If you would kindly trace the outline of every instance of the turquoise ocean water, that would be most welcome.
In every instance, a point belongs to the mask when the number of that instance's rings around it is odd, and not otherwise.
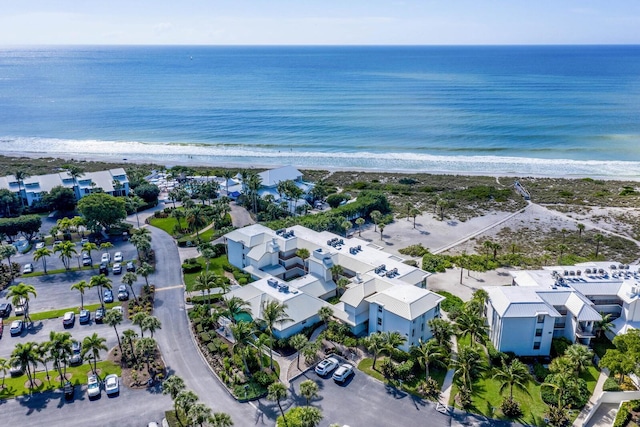
[[[16,153],[155,161],[169,165],[180,163],[259,166],[290,164],[303,167],[562,176],[608,176],[640,179],[640,46],[426,47],[82,47],[0,48],[0,152],[8,154]]]

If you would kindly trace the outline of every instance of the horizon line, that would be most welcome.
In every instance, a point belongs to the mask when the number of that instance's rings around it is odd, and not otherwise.
[[[88,44],[84,43],[57,43],[35,44],[0,44],[0,49],[9,48],[40,47],[608,47],[606,46],[615,47],[619,46],[624,47],[633,47],[640,46],[640,42],[636,43],[518,43],[484,44],[249,44],[224,44],[186,43],[163,44],[159,43],[92,43]]]

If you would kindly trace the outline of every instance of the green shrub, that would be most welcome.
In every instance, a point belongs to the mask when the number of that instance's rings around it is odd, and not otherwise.
[[[445,272],[447,268],[451,268],[452,266],[451,262],[447,256],[441,255],[435,255],[428,252],[423,256],[422,263],[422,269],[429,272]]]
[[[347,195],[346,195],[342,193],[340,194],[333,194],[327,197],[326,201],[329,205],[330,207],[334,209],[338,207],[343,201],[347,201],[351,198]]]
[[[418,265],[417,261],[409,259],[409,260],[402,261],[404,262],[402,263],[409,265],[413,267],[418,267]]]
[[[410,256],[415,257],[421,257],[428,253],[429,253],[428,249],[424,247],[420,242],[419,244],[411,245],[405,248],[399,249],[399,253],[401,254]]]
[[[560,357],[564,354],[568,347],[572,345],[571,341],[564,337],[558,338],[552,338],[551,352],[550,353],[552,358]]]
[[[441,309],[448,313],[453,311],[457,309],[459,311],[463,309],[464,303],[462,299],[448,292],[444,291],[437,291],[438,294],[445,297],[445,300],[441,302]]]
[[[218,352],[218,348],[214,342],[208,342],[210,343],[206,344],[206,348],[213,354],[217,353]]]
[[[200,341],[205,344],[209,343],[211,341],[211,337],[208,332],[203,332],[199,334]]]
[[[182,272],[186,274],[198,272],[202,270],[202,265],[198,264],[195,264],[185,263],[183,264],[182,265]]]
[[[501,409],[504,415],[509,418],[513,419],[518,418],[522,415],[522,411],[519,403],[515,400],[511,398],[505,398],[501,404]]]
[[[263,371],[257,371],[253,376],[253,380],[255,381],[263,387],[266,388],[277,380],[274,378],[274,376],[270,375]]]
[[[548,375],[549,375],[550,371],[541,364],[537,362],[536,362],[533,367],[535,379],[539,382],[543,382]]]
[[[204,332],[204,330],[202,324],[197,324],[196,327],[197,332],[200,333]]]
[[[621,391],[621,389],[619,385],[615,379],[608,377],[605,381],[603,385],[603,391]]]
[[[622,403],[614,421],[613,427],[624,427],[628,424],[631,419],[632,414],[631,413],[632,401]]]

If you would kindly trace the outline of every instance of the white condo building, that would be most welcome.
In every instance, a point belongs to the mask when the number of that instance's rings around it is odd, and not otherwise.
[[[301,226],[275,231],[261,225],[251,225],[231,232],[225,235],[230,263],[252,275],[257,281],[229,292],[228,296],[237,296],[250,303],[253,319],[260,319],[262,303],[267,300],[276,300],[287,305],[287,315],[294,321],[276,325],[275,336],[287,337],[318,321],[318,310],[325,305],[333,309],[334,316],[350,327],[354,334],[361,335],[377,331],[398,331],[407,338],[404,349],[430,338],[432,334],[427,324],[429,320],[440,315],[440,302],[445,298],[426,289],[429,273],[404,263],[402,258],[385,252],[379,246],[358,238],[345,239],[328,232],[316,232]],[[341,265],[343,276],[349,278],[349,285],[336,305],[329,304],[326,300],[336,295],[336,284],[333,280],[331,269],[335,265]],[[295,253],[302,248],[307,249],[311,255],[305,262]]]
[[[510,351],[523,356],[549,356],[552,338],[564,337],[573,342],[589,345],[595,334],[595,324],[602,319],[602,314],[611,314],[614,326],[609,338],[633,328],[640,328],[640,273],[638,267],[609,262],[590,262],[569,266],[544,267],[540,270],[512,271],[513,286],[484,288],[489,294],[486,311],[492,344],[500,351]]]

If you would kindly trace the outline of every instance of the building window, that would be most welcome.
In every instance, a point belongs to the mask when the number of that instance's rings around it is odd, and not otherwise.
[[[537,316],[537,323],[544,323],[545,314],[541,314]]]
[[[425,323],[421,324],[421,330],[424,331],[424,324]]]
[[[536,337],[541,337],[542,335],[542,330],[543,332],[542,328],[537,328],[535,334]]]
[[[535,350],[539,350],[541,345],[541,342],[537,341],[535,343],[534,341],[533,349]]]
[[[380,327],[382,324],[382,318],[378,318],[377,321],[377,323]]]
[[[414,337],[415,335],[415,331],[416,330],[412,329],[412,333],[411,336]]]
[[[382,306],[378,306],[378,312],[382,312],[383,311],[383,307]]]

